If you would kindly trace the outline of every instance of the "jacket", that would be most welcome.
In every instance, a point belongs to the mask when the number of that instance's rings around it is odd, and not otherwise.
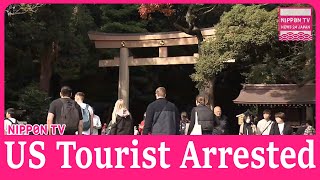
[[[132,118],[128,110],[124,109],[121,109],[121,110],[117,112],[116,121],[115,123],[111,125],[111,130],[110,134],[113,135],[133,135],[134,132],[133,127],[133,123]]]
[[[276,123],[273,123],[270,130],[270,134],[268,135],[281,135],[279,130],[278,123],[274,122]],[[293,131],[292,127],[287,123],[284,123],[283,135],[292,135]]]
[[[214,115],[214,126],[212,134],[215,135],[229,134],[229,126],[227,118],[225,115],[221,115],[221,117],[218,117]]]
[[[176,106],[172,103],[168,101],[164,98],[160,98],[148,105],[146,112],[145,125],[143,131],[143,135],[153,134],[172,135],[177,135],[179,134],[180,126],[180,119],[178,110]]]
[[[201,126],[202,132],[210,132],[210,134],[212,133],[214,125],[214,120],[213,113],[209,107],[203,105],[199,105],[199,106],[193,108],[191,112],[191,120],[188,131],[188,135],[191,133],[194,127],[195,123],[195,114],[197,111],[198,121],[198,122]]]

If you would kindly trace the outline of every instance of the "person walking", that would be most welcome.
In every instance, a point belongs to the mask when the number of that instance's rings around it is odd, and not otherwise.
[[[100,128],[101,130],[102,126],[101,121],[99,116],[93,113],[94,114],[93,119],[93,128],[92,135],[97,135],[99,134],[98,132]],[[93,111],[94,113],[94,110]]]
[[[60,98],[53,101],[50,105],[47,117],[47,123],[49,131],[49,135],[52,135],[51,126],[53,124],[57,124],[66,125],[64,133],[64,135],[75,135],[75,132],[78,131],[78,135],[82,135],[83,125],[82,115],[81,108],[75,101],[71,99],[72,94],[72,90],[69,86],[65,86],[61,88],[60,94]]]
[[[199,95],[196,98],[196,107],[193,108],[191,112],[191,119],[188,131],[188,135],[190,135],[194,127],[195,123],[195,115],[197,112],[198,122],[201,125],[202,135],[211,135],[213,131],[214,125],[214,118],[212,110],[209,107],[205,106],[205,99],[203,96]]]
[[[142,135],[145,123],[146,113],[146,111],[143,116],[143,119],[140,123],[138,127],[139,134]]]
[[[131,115],[126,106],[124,101],[121,99],[120,99],[116,101],[116,102],[113,110],[111,124],[111,130],[110,134],[113,135],[134,135],[133,122]]]
[[[190,125],[190,121],[188,117],[187,112],[181,112],[180,128],[180,134],[182,135],[186,135],[188,134],[188,130]]]
[[[306,128],[304,132],[304,135],[315,135],[315,128],[313,128],[312,123],[312,121],[311,120],[307,120],[306,123]]]
[[[155,92],[156,100],[147,106],[146,115],[145,125],[143,131],[143,135],[153,134],[154,135],[179,135],[180,133],[180,120],[179,113],[177,108],[173,103],[168,101],[166,98],[166,89],[163,87],[158,87]]]
[[[253,115],[247,114],[246,113],[243,119],[244,119],[243,125],[242,123],[239,130],[239,135],[255,135],[259,132],[257,132],[257,128],[255,124],[254,125],[254,120],[252,116]]]
[[[212,134],[215,135],[222,135],[229,134],[229,126],[228,121],[226,116],[222,114],[222,112],[221,107],[217,106],[215,107],[214,108],[214,126]]]
[[[273,123],[270,131],[270,135],[291,135],[293,134],[293,130],[291,126],[286,122],[285,121],[285,114],[283,112],[279,112],[275,114],[275,117],[276,123]]]
[[[4,122],[4,131],[6,136],[8,133],[8,127],[14,124],[18,124],[18,121],[14,118],[15,114],[15,109],[13,108],[8,108],[6,111],[6,116]]]
[[[83,120],[83,129],[82,133],[85,135],[91,135],[93,132],[93,116],[94,118],[93,108],[88,104],[84,103],[85,95],[83,92],[77,92],[75,95],[75,100],[79,105],[81,108]]]
[[[265,109],[263,112],[263,118],[265,119],[260,120],[257,125],[258,134],[264,135],[268,135],[270,134],[271,126],[272,126],[274,122],[270,119],[271,115],[271,111],[269,109]]]

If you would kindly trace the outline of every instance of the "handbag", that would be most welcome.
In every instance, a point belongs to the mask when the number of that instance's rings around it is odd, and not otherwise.
[[[192,135],[202,135],[202,130],[201,126],[198,122],[198,115],[196,111],[195,113],[195,124],[193,129],[191,133],[189,134]]]
[[[184,133],[183,131],[184,135],[185,135],[189,134],[188,133],[190,123],[186,123],[186,127]]]

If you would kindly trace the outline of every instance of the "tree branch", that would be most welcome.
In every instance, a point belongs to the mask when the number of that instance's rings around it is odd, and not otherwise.
[[[185,16],[185,21],[187,22],[188,26],[189,27],[184,27],[178,22],[183,18],[180,16],[179,15],[175,21],[174,22],[172,18],[169,18],[169,20],[177,30],[184,32],[187,34],[191,35],[196,36],[198,40],[198,44],[200,45],[201,44],[203,40],[203,36],[200,29],[196,26],[195,25],[196,17],[197,17],[194,13],[193,9],[194,5],[190,5],[188,8],[188,10]]]
[[[207,7],[204,7],[197,9],[197,13],[201,11],[203,11],[210,8],[210,6],[205,6]]]
[[[218,5],[214,5],[212,8],[204,12],[202,15],[205,15],[213,11],[214,11],[217,6]]]
[[[177,23],[173,23],[173,25],[177,30],[187,33],[185,34],[194,35],[197,37],[198,41],[199,44],[203,42],[203,36],[201,31],[198,27],[194,27],[193,29],[186,28]]]
[[[22,14],[29,13],[33,13],[37,12],[37,10],[41,7],[45,5],[43,4],[21,4],[17,5],[11,5],[7,7],[6,11],[9,17],[12,16]]]
[[[189,26],[188,29],[189,33],[194,27],[196,17],[192,12],[194,5],[190,5],[186,14],[185,19]]]
[[[211,5],[213,6],[209,6],[201,8],[197,10],[196,10],[195,14],[204,15],[213,11],[217,6],[218,5]],[[200,13],[203,11],[206,11],[204,13]]]

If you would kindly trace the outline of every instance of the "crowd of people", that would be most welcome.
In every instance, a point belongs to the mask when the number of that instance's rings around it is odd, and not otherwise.
[[[47,120],[47,125],[58,124],[66,124],[64,135],[98,135],[101,128],[101,135],[226,135],[230,134],[230,127],[226,116],[222,114],[222,108],[217,106],[212,109],[206,105],[204,96],[198,95],[195,99],[195,105],[190,114],[190,120],[186,111],[180,114],[175,104],[166,99],[166,89],[163,87],[156,88],[155,95],[156,100],[148,105],[142,121],[138,127],[134,126],[133,119],[125,103],[122,99],[117,100],[115,104],[110,122],[102,125],[99,117],[94,113],[94,109],[88,104],[84,103],[85,95],[83,92],[77,92],[74,97],[74,101],[72,98],[72,89],[67,86],[61,88],[60,97],[51,103],[48,111]],[[293,128],[286,122],[285,114],[282,112],[275,113],[275,121],[271,120],[271,111],[267,109],[263,111],[263,119],[255,123],[253,119],[253,114],[247,112],[243,113],[243,120],[239,130],[239,135],[293,135]],[[6,110],[5,127],[5,134],[9,125],[18,124],[18,122],[14,117],[14,109],[10,108]],[[296,134],[315,135],[315,130],[312,125],[312,121],[307,121],[306,125],[302,126],[298,130]],[[52,134],[50,127],[49,129],[49,135]]]
[[[275,113],[275,121],[274,121],[270,119],[271,115],[271,111],[267,109],[263,111],[263,119],[259,121],[258,122],[256,126],[253,119],[253,116],[248,113],[245,113],[243,119],[244,123],[240,126],[239,133],[241,135],[293,135],[293,128],[286,121],[285,113],[281,112]],[[300,131],[303,130],[303,131],[304,132],[299,134],[309,135],[313,135],[315,134],[315,130],[312,126],[312,122],[308,120],[306,124],[308,125],[306,126],[301,126]]]

